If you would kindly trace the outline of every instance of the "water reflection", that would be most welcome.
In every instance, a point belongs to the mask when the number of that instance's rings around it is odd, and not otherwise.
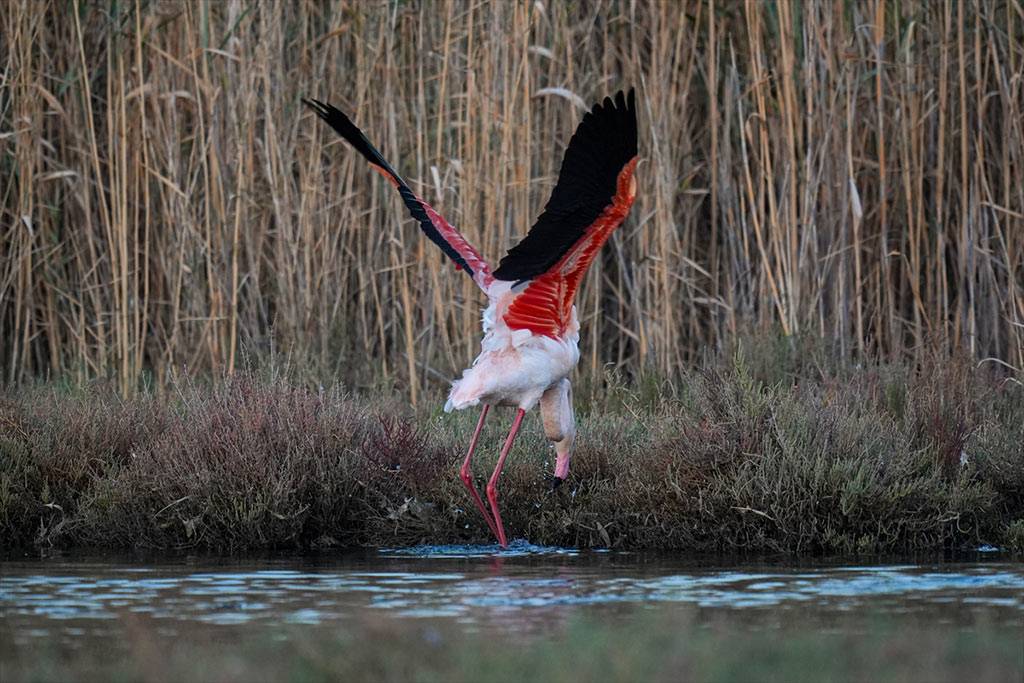
[[[654,605],[679,606],[700,612],[829,614],[868,611],[874,614],[920,612],[943,618],[977,615],[1003,623],[1019,623],[1024,613],[1024,566],[997,562],[958,564],[809,567],[793,568],[764,564],[733,567],[687,566],[678,559],[589,553],[520,544],[505,552],[490,547],[438,546],[272,562],[197,565],[194,561],[142,566],[119,563],[59,561],[0,563],[0,607],[5,629],[16,642],[54,636],[66,642],[111,632],[110,622],[137,614],[158,620],[172,631],[192,624],[220,626],[298,624],[331,624],[374,613],[396,619],[441,618],[473,626],[505,626],[521,630],[597,610],[611,616]]]

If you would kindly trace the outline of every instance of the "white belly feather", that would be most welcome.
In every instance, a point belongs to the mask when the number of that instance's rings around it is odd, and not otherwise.
[[[502,317],[515,295],[509,290],[511,283],[495,281],[489,292],[490,303],[483,315],[483,332],[482,350],[471,367],[465,370],[461,379],[454,382],[445,407],[445,411],[470,407],[480,404],[515,406],[529,411],[536,404],[545,390],[568,376],[579,360],[579,325],[575,305],[571,310],[570,324],[560,339],[534,334],[528,330],[510,330]]]

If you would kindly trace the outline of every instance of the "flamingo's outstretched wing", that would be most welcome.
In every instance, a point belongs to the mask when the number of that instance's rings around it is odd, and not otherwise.
[[[496,279],[515,282],[513,292],[525,285],[506,311],[503,319],[512,329],[530,329],[533,333],[554,337],[560,336],[568,324],[576,289],[590,264],[611,233],[627,216],[635,195],[634,171],[637,161],[637,128],[635,94],[631,88],[627,96],[619,91],[614,100],[607,98],[584,116],[567,148],[556,186],[543,212],[524,239],[509,251],[493,274]]]
[[[485,292],[493,279],[489,266],[471,244],[426,202],[417,196],[370,142],[359,128],[342,112],[331,105],[315,100],[301,100],[367,159],[371,166],[393,185],[398,191],[412,216],[419,222],[422,231],[455,263],[457,268],[465,270]]]

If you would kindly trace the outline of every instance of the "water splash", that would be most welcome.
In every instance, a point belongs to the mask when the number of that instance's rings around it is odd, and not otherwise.
[[[515,539],[504,550],[498,544],[484,545],[424,545],[409,547],[379,549],[380,557],[414,557],[427,559],[499,557],[548,556],[577,557],[581,552],[574,548],[535,545],[523,539]]]

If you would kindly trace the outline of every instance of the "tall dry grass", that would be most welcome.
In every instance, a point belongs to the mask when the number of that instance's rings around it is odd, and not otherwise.
[[[113,377],[126,393],[151,374],[158,383],[174,372],[232,371],[244,354],[260,355],[272,346],[325,370],[344,373],[355,367],[408,385],[411,399],[469,363],[477,344],[481,296],[422,239],[392,190],[298,104],[301,95],[327,99],[348,110],[416,188],[495,260],[524,233],[546,199],[582,105],[632,83],[640,94],[641,147],[640,192],[633,211],[580,290],[584,374],[607,362],[673,373],[705,348],[722,348],[739,329],[770,327],[833,338],[841,353],[917,358],[936,349],[955,349],[1024,369],[1024,10],[1019,0],[863,2],[497,2],[92,2],[18,0],[2,11],[0,122],[0,338],[3,381],[14,384],[35,376]]]

